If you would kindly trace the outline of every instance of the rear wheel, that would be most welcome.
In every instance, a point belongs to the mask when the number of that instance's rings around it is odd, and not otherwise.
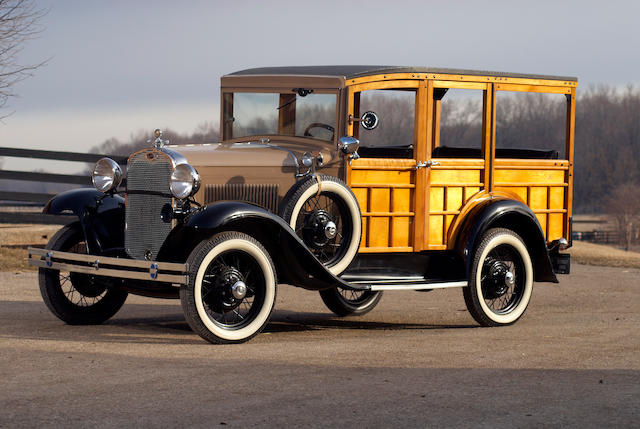
[[[365,314],[372,310],[378,303],[382,296],[382,292],[365,291],[344,289],[339,287],[336,287],[320,291],[320,296],[327,307],[338,316],[359,315]]]
[[[530,256],[522,239],[513,231],[501,228],[488,230],[474,252],[468,287],[463,288],[465,302],[470,313],[477,322],[484,326],[497,326],[514,324],[525,312],[531,297],[533,285],[533,268]]]
[[[284,198],[282,216],[317,258],[335,275],[341,274],[354,259],[358,251],[362,232],[360,209],[356,198],[346,184],[336,177],[322,175],[307,177],[294,186]],[[320,295],[324,303],[331,311],[340,316],[365,314],[373,309],[381,298],[382,292],[354,291],[337,287],[321,291]]]
[[[191,328],[204,339],[212,343],[237,343],[247,341],[263,330],[269,318],[275,303],[277,281],[275,268],[267,252],[259,242],[247,234],[236,232],[223,232],[199,244],[192,252],[188,260],[189,272],[189,284],[182,287],[180,291],[181,302],[186,319]]]
[[[41,294],[46,305],[54,315],[69,324],[99,324],[105,321],[117,313],[124,303],[128,294],[114,286],[115,280],[86,274],[39,268],[39,284]],[[62,228],[53,236],[47,245],[46,249],[86,254],[87,250],[82,230],[79,223],[73,223]]]

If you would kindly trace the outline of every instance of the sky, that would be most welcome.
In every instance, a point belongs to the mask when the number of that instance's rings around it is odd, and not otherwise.
[[[11,99],[0,116],[11,114],[0,122],[0,146],[57,150],[86,151],[112,137],[126,141],[132,133],[162,127],[189,134],[205,121],[219,122],[219,78],[224,74],[251,67],[294,65],[353,64],[410,65],[575,76],[579,77],[579,91],[593,85],[604,84],[619,87],[640,82],[640,28],[637,24],[640,2],[632,1],[456,1],[305,0],[233,1],[40,0],[35,3],[48,12],[41,21],[43,32],[25,45],[19,59],[24,64],[50,60],[31,77],[14,88],[19,97]],[[17,169],[30,169],[14,159]]]

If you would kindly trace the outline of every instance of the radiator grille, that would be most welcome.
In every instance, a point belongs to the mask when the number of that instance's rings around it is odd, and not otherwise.
[[[210,184],[205,187],[205,204],[217,201],[226,200],[247,201],[261,206],[269,210],[274,213],[278,213],[278,184]]]
[[[161,217],[162,211],[167,205],[171,206],[173,201],[170,191],[169,185],[172,166],[170,159],[160,151],[148,150],[137,154],[129,160],[127,179],[125,247],[128,254],[134,259],[143,259],[149,256],[155,261],[159,250],[172,228],[171,222],[165,222]]]

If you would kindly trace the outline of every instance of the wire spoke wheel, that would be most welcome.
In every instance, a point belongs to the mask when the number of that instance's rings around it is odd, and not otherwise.
[[[237,329],[249,323],[264,302],[265,295],[263,286],[264,277],[257,261],[245,252],[232,250],[223,253],[210,264],[204,275],[202,289],[202,298],[205,310],[212,321],[227,329]],[[238,293],[238,286],[245,287],[244,292]]]
[[[508,325],[516,322],[525,312],[531,297],[533,281],[533,267],[529,253],[522,239],[513,231],[501,228],[488,230],[482,238],[473,255],[469,284],[463,291],[465,302],[470,313],[478,323],[484,326],[493,326]]]
[[[101,323],[113,316],[121,307],[124,303],[128,294],[117,287],[119,281],[103,277],[74,272],[63,271],[46,268],[39,268],[39,275],[40,290],[45,303],[52,313],[62,320],[70,324],[96,324]],[[74,223],[64,227],[55,234],[47,245],[47,249],[83,254],[88,254],[87,248],[82,230],[79,223]]]
[[[203,338],[212,343],[234,343],[246,341],[261,332],[269,318],[275,302],[277,281],[275,269],[268,253],[258,241],[244,233],[231,231],[218,234],[207,240],[202,241],[191,253],[187,262],[190,268],[188,285],[183,286],[179,292],[185,317],[191,328]]]
[[[329,266],[333,265],[342,258],[347,250],[353,227],[349,214],[349,209],[344,202],[338,195],[326,192],[312,197],[305,201],[295,221],[296,233],[305,243],[322,263]]]
[[[305,178],[294,185],[285,195],[282,205],[281,217],[286,221],[317,259],[325,265],[334,275],[339,275],[348,267],[355,257],[359,248],[362,233],[361,214],[357,199],[345,183],[336,177],[324,175],[313,175]]]
[[[482,278],[481,276],[483,298],[488,308],[496,314],[505,314],[510,312],[519,302],[523,295],[525,278],[524,274],[524,264],[520,255],[514,248],[508,245],[500,245],[489,252],[487,259],[482,269]]]
[[[341,316],[356,315],[362,315],[367,313],[373,309],[378,303],[383,295],[381,291],[374,292],[366,290],[352,290],[339,287],[336,287],[320,291],[320,295],[323,301],[328,308],[337,315]]]

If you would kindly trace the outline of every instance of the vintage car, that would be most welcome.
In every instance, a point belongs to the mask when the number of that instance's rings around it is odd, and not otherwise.
[[[40,292],[52,313],[69,324],[98,324],[110,318],[120,309],[129,293],[155,297],[180,298],[186,320],[194,331],[211,343],[245,342],[263,330],[272,312],[279,283],[318,291],[326,306],[339,316],[364,314],[377,306],[383,291],[404,290],[427,291],[439,288],[460,287],[470,314],[482,326],[512,325],[526,312],[534,282],[557,282],[556,273],[569,273],[569,255],[559,252],[571,245],[573,154],[576,78],[435,68],[375,66],[262,67],[233,73],[221,78],[221,143],[179,146],[167,145],[158,129],[152,145],[129,156],[126,172],[109,157],[97,161],[92,176],[95,189],[76,189],[61,194],[49,201],[43,212],[53,214],[74,213],[78,220],[62,228],[43,249],[29,248],[29,263],[39,267]],[[561,98],[560,148],[549,147],[546,137],[533,147],[517,147],[522,138],[502,143],[509,130],[501,123],[502,94],[546,95]],[[450,113],[466,93],[477,98],[469,105],[477,111],[457,114],[458,128]],[[525,133],[528,137],[551,126],[543,122]]]

